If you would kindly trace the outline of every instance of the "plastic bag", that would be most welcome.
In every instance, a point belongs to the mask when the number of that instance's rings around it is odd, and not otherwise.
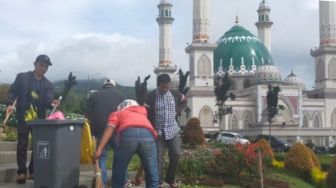
[[[65,120],[64,114],[60,111],[57,111],[55,112],[50,115],[49,115],[47,119],[52,120]]]
[[[81,146],[81,154],[80,163],[83,164],[92,164],[92,160],[94,155],[94,142],[92,138],[91,133],[90,126],[88,120],[86,119],[82,129]]]

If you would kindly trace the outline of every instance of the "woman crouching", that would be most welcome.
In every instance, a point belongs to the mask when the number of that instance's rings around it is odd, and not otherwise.
[[[118,107],[118,111],[111,113],[108,119],[108,125],[105,130],[101,141],[95,153],[95,159],[98,160],[104,147],[109,141],[114,131],[116,131],[116,141],[114,153],[112,172],[112,188],[123,188],[125,180],[125,173],[131,159],[134,154],[138,154],[144,167],[145,172],[146,188],[157,188],[159,185],[157,163],[157,153],[155,143],[157,136],[156,132],[147,118],[146,107],[139,105],[135,100],[127,99],[122,102]]]

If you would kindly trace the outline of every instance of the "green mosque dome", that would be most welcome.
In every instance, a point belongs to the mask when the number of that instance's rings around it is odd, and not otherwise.
[[[243,64],[246,71],[253,71],[262,65],[273,65],[273,61],[271,56],[269,52],[261,41],[257,37],[247,30],[241,26],[235,25],[220,38],[217,42],[217,47],[214,52],[214,70],[216,73],[222,61],[222,66],[225,71],[233,70],[238,72],[241,68]]]

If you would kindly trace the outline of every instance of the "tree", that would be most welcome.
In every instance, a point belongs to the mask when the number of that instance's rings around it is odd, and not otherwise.
[[[61,97],[62,95],[62,99],[61,106],[64,110],[71,110],[69,109],[73,104],[72,102],[72,105],[68,105],[67,103],[68,103],[67,99],[72,88],[77,84],[76,78],[77,77],[73,75],[71,71],[68,76],[68,79],[64,81],[64,85],[63,90],[60,94]]]
[[[189,87],[186,87],[187,80],[190,73],[188,70],[185,74],[184,74],[182,70],[180,68],[179,70],[179,84],[178,88],[179,92],[185,95],[186,95],[189,89]]]
[[[147,89],[147,82],[150,77],[150,75],[148,75],[144,80],[142,84],[141,81],[140,77],[139,75],[135,83],[135,87],[136,99],[139,105],[144,105],[146,98],[148,90]]]
[[[216,106],[218,106],[218,111],[216,114],[216,116],[219,120],[219,125],[221,129],[221,123],[224,116],[228,114],[232,113],[232,106],[229,106],[225,105],[225,101],[229,98],[232,100],[235,100],[236,96],[236,95],[232,93],[228,93],[228,92],[230,89],[232,84],[229,78],[228,77],[228,73],[226,72],[224,76],[217,76],[215,81],[215,85],[214,92],[216,96]]]
[[[6,84],[1,84],[0,87],[0,103],[3,104],[5,103],[8,98],[8,92],[10,85]]]
[[[271,136],[271,125],[276,114],[278,114],[279,110],[282,110],[284,107],[282,105],[278,105],[278,94],[281,90],[279,86],[272,87],[269,83],[268,87],[267,98],[267,105],[266,109],[268,118],[269,126],[269,140]]]

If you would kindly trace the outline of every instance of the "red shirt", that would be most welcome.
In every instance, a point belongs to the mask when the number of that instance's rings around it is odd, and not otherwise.
[[[107,123],[108,125],[113,127],[116,129],[117,133],[119,133],[128,128],[145,128],[152,132],[152,133],[156,139],[157,137],[157,133],[150,122],[147,118],[147,112],[145,107],[143,106],[131,106],[123,109],[119,111],[114,112],[109,115]]]

